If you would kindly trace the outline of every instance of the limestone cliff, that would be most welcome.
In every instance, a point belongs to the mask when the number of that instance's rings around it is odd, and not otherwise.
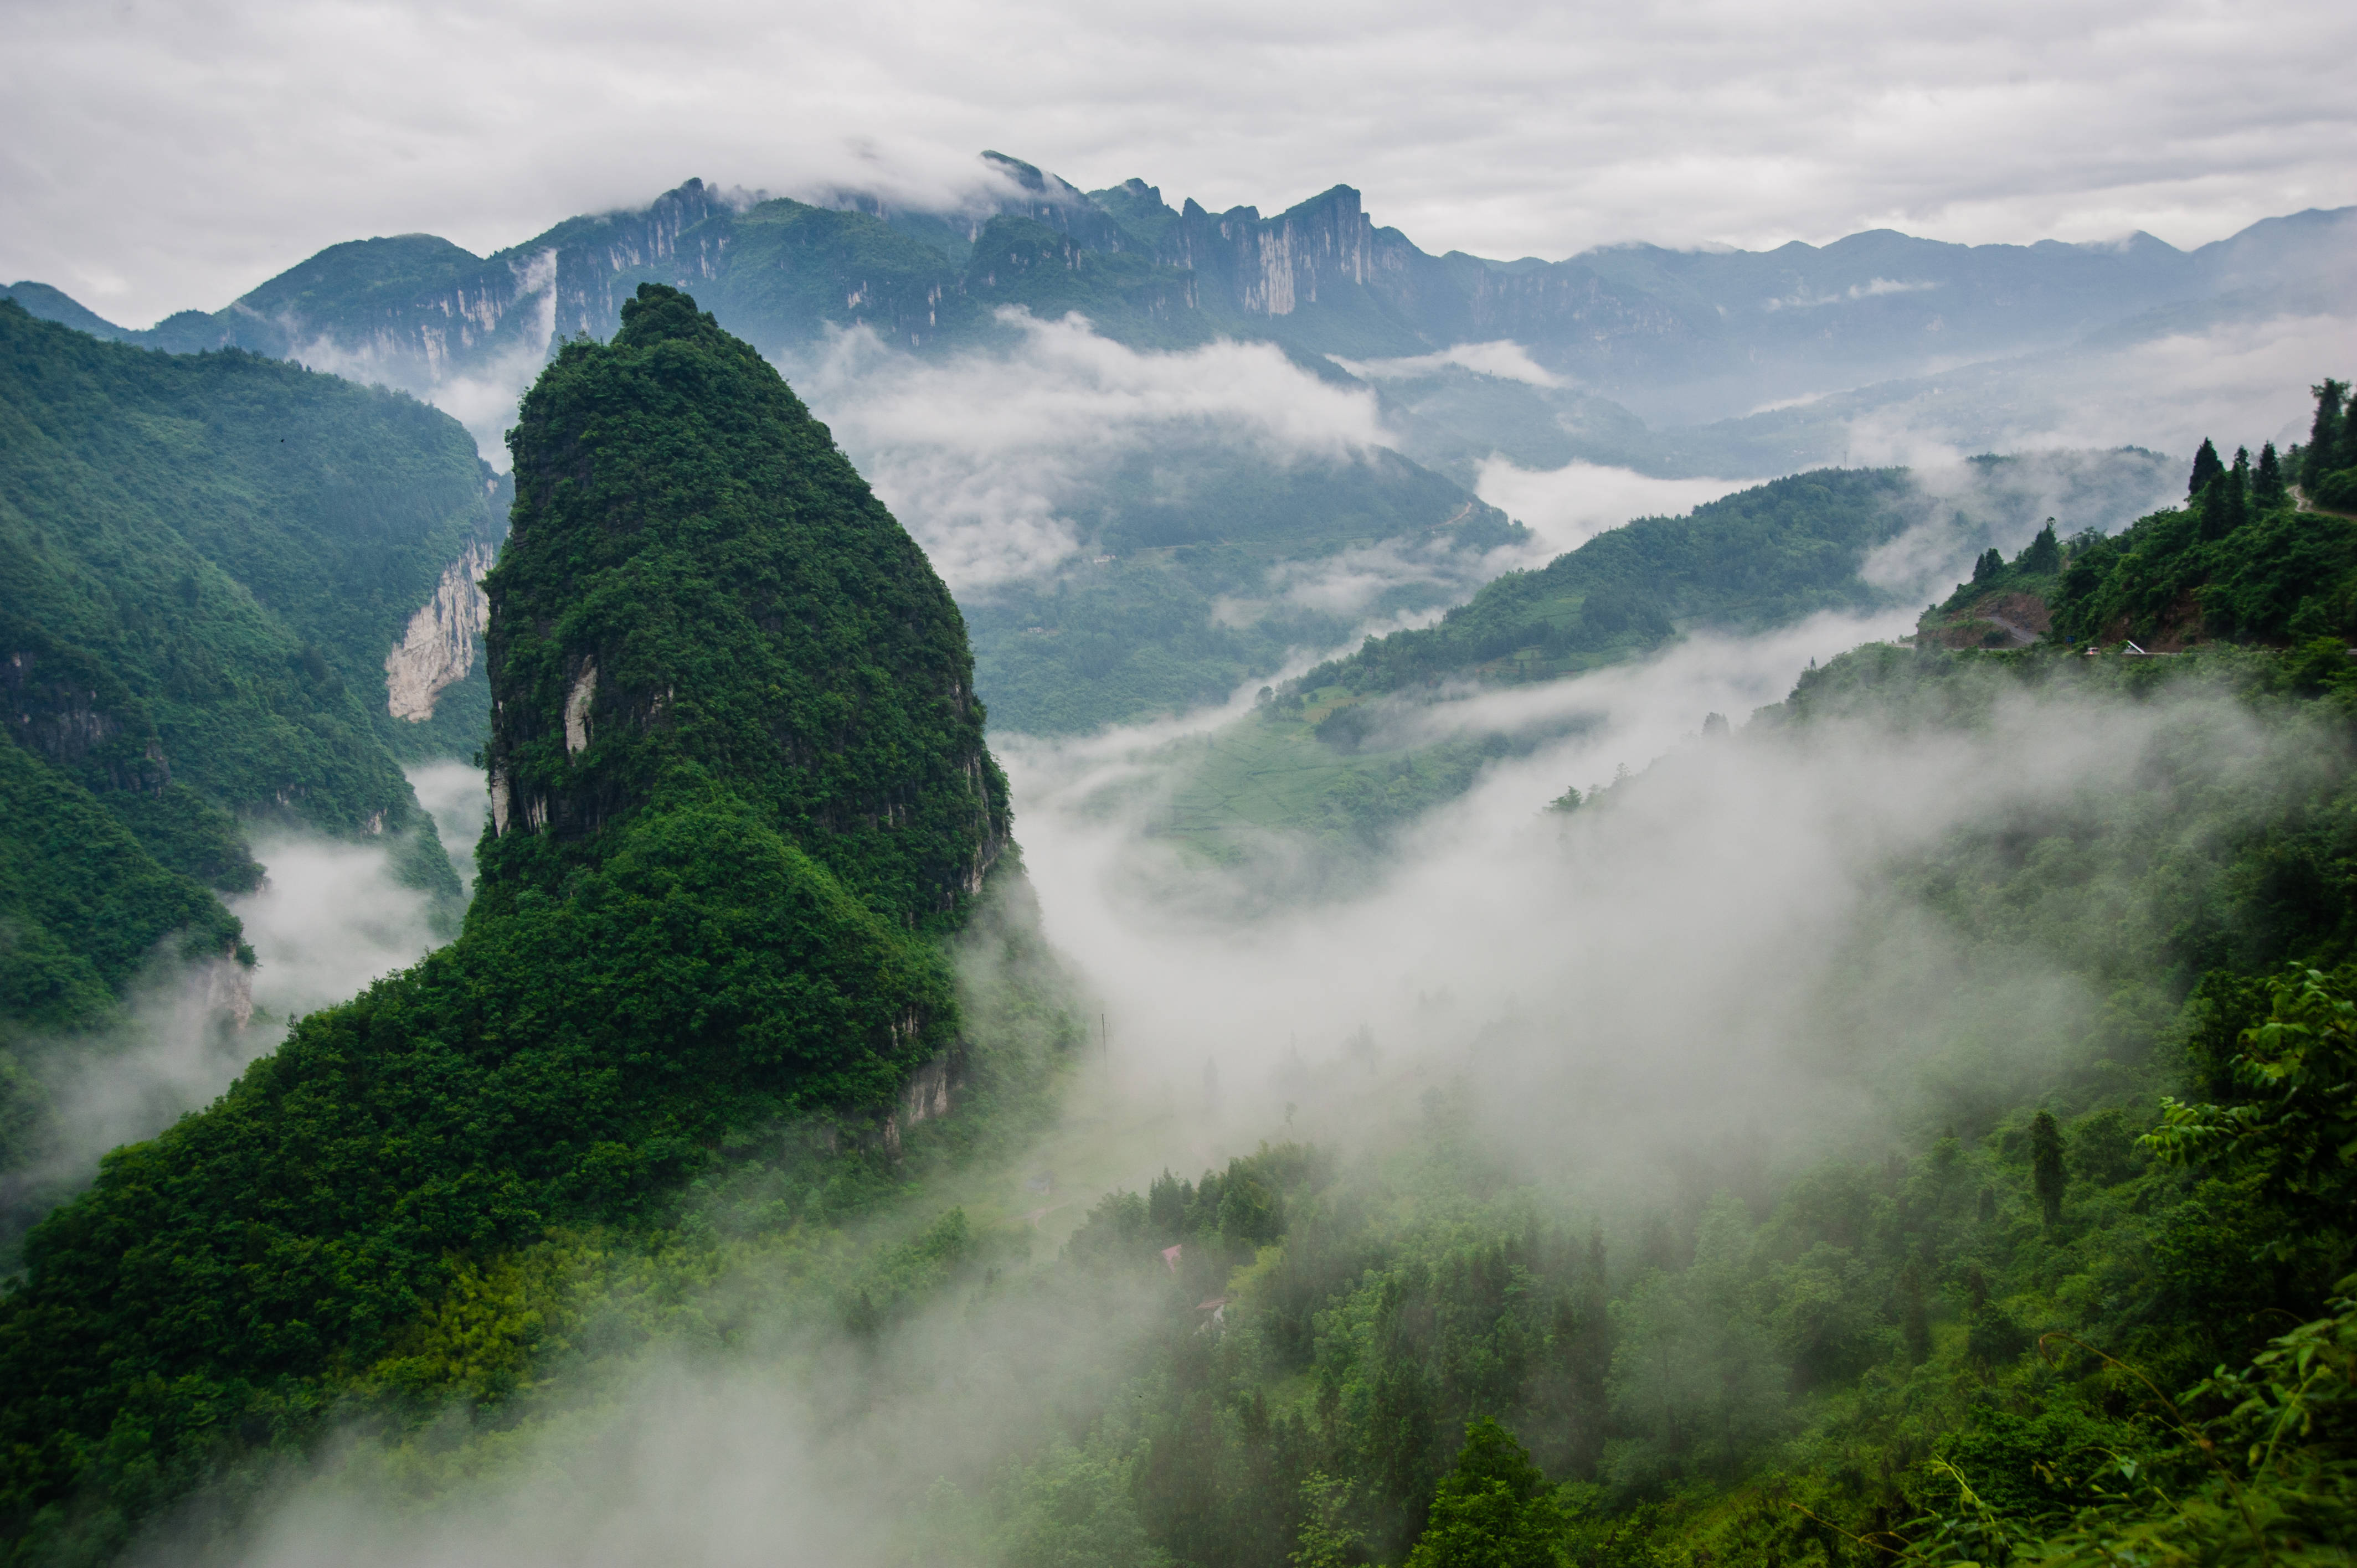
[[[413,615],[402,643],[387,654],[384,663],[388,710],[395,717],[420,724],[433,717],[436,700],[443,691],[467,677],[473,668],[476,642],[489,625],[489,600],[479,585],[495,559],[490,543],[472,541],[459,558],[447,565],[430,600]]]

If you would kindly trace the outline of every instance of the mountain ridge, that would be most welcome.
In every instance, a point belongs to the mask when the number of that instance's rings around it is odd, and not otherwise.
[[[579,216],[482,258],[429,235],[397,235],[330,246],[214,313],[180,312],[142,332],[113,326],[48,285],[16,285],[28,308],[123,340],[180,351],[233,345],[269,354],[336,354],[405,385],[577,333],[610,334],[622,299],[640,280],[701,287],[721,319],[768,352],[860,326],[919,352],[991,339],[993,308],[1082,309],[1110,337],[1165,348],[1225,336],[1269,339],[1308,353],[1393,358],[1509,337],[1548,370],[1625,400],[1647,415],[1740,413],[1764,400],[1889,377],[1931,357],[1985,357],[2054,344],[2156,306],[2340,266],[2357,209],[2315,209],[2260,220],[2232,236],[2184,252],[2142,231],[2115,242],[1963,245],[1871,229],[1818,247],[1796,241],[1765,252],[1614,244],[1553,261],[1426,252],[1398,229],[1375,225],[1357,188],[1339,183],[1270,217],[1245,204],[1214,214],[1189,197],[1174,209],[1143,178],[1089,193],[1018,159],[987,153],[996,196],[963,209],[909,209],[853,189],[740,200],[691,178],[640,209]],[[1015,287],[1018,271],[1055,280]]]

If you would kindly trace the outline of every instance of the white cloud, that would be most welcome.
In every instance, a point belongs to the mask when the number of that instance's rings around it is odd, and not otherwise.
[[[1684,514],[1694,507],[1762,482],[1759,479],[1663,479],[1618,467],[1577,461],[1552,471],[1523,469],[1504,457],[1491,456],[1481,464],[1475,488],[1480,498],[1532,528],[1555,552],[1571,550],[1597,533],[1642,516]]]
[[[1804,289],[1789,295],[1769,299],[1762,307],[1767,311],[1814,308],[1889,295],[1929,291],[1941,286],[1936,281],[1919,281],[1906,282],[1877,277],[1862,285],[1853,285],[1845,290],[1824,294],[1812,294]]]
[[[1080,317],[1046,322],[1010,309],[1000,317],[1019,334],[1012,349],[930,361],[887,349],[865,329],[838,335],[806,363],[788,363],[787,373],[954,591],[970,592],[1048,571],[1075,554],[1083,543],[1072,514],[1123,457],[1150,451],[1175,435],[1245,446],[1278,463],[1299,457],[1347,458],[1385,438],[1372,392],[1327,384],[1268,346],[1224,341],[1181,352],[1140,352],[1100,336]]]
[[[1428,355],[1361,361],[1332,355],[1334,362],[1362,379],[1402,379],[1426,375],[1452,366],[1504,380],[1551,389],[1567,386],[1567,381],[1538,365],[1521,344],[1507,339],[1459,344]]]
[[[256,842],[253,853],[267,873],[262,887],[227,900],[258,961],[245,975],[254,1013],[244,1027],[232,1026],[222,1008],[233,974],[225,962],[190,967],[159,963],[131,1000],[120,1037],[59,1054],[52,1060],[52,1120],[45,1133],[52,1147],[38,1179],[75,1186],[88,1179],[104,1150],[153,1133],[218,1096],[252,1060],[275,1047],[293,1016],[349,1000],[372,981],[415,961],[436,943],[428,896],[395,881],[388,847],[291,835]],[[457,763],[422,768],[417,776],[455,826],[465,820],[465,807],[450,799],[452,768],[471,777],[479,796],[481,776]]]
[[[1963,369],[1932,378],[1908,393],[1849,415],[1847,464],[1932,466],[1975,453],[2140,446],[2190,458],[2202,438],[2215,438],[2223,448],[2305,440],[2312,410],[2309,384],[2357,361],[2357,315],[2303,313],[2240,320],[2027,360]]]

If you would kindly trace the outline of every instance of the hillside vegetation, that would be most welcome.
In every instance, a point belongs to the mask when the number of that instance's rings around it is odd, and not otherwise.
[[[1211,440],[1175,448],[1161,443],[1114,474],[1097,507],[1081,510],[1106,551],[1047,578],[1011,582],[969,596],[963,607],[974,634],[978,676],[1002,729],[1033,736],[1079,732],[1221,703],[1243,684],[1274,676],[1298,650],[1341,643],[1362,618],[1434,608],[1480,580],[1488,553],[1527,542],[1527,529],[1455,486],[1385,450],[1281,463],[1252,452],[1222,453]],[[1412,564],[1369,601],[1333,608],[1290,590],[1352,571],[1352,553],[1388,547]]]
[[[1215,855],[1265,831],[1308,832],[1351,856],[1433,806],[1461,794],[1490,762],[1551,738],[1539,733],[1476,733],[1437,744],[1404,743],[1405,706],[1450,698],[1472,688],[1541,682],[1653,656],[1687,636],[1709,632],[1740,635],[1793,624],[1821,611],[1869,612],[1906,601],[1874,563],[1884,547],[1927,537],[1934,553],[2029,532],[2044,506],[2059,502],[2100,514],[2131,495],[2142,505],[2164,460],[2137,449],[2040,459],[1975,458],[1935,493],[1908,469],[1821,470],[1749,489],[1676,517],[1646,517],[1602,532],[1541,568],[1495,578],[1427,628],[1391,633],[1272,691],[1254,718],[1204,740],[1177,789],[1168,829]]]
[[[2328,379],[2313,389],[2317,405],[2309,440],[2281,455],[2267,442],[2255,461],[2245,446],[2227,464],[2208,439],[2195,455],[2184,504],[2143,517],[2113,536],[2091,530],[2060,540],[2051,526],[2011,562],[1990,550],[1976,563],[1972,580],[1926,614],[1923,633],[1946,644],[2022,644],[2040,633],[2073,646],[2134,643],[2150,652],[2169,652],[2215,641],[2285,644],[2329,637],[2357,639],[2357,424],[2348,417],[2348,383]]]
[[[1161,1279],[1165,1247],[1186,1250],[1126,1380],[1105,1390],[1084,1439],[1029,1461],[1020,1485],[935,1499],[935,1539],[996,1539],[1008,1562],[1491,1564],[2343,1563],[2357,1523],[2357,679],[2335,643],[2332,660],[2225,648],[2169,661],[1867,648],[1824,665],[1722,747],[1805,748],[1825,729],[1859,724],[1972,737],[2007,703],[2179,705],[2125,793],[2084,792],[2032,820],[1992,819],[1888,866],[1859,930],[1894,930],[1926,914],[1966,952],[1925,1033],[1947,1042],[1935,1065],[1900,1082],[1886,1036],[1825,1042],[1897,1089],[1895,1128],[1763,1173],[1742,1148],[1687,1152],[1679,1177],[1633,1197],[1595,1195],[1593,1224],[1482,1133],[1469,1101],[1437,1084],[1402,1149],[1351,1164],[1290,1148],[1103,1200],[1064,1255],[1071,1278]],[[2018,1047],[1989,1007],[2025,961],[2083,981],[2091,1006],[2023,1017]],[[1571,821],[1587,836],[1616,832],[1616,805],[1698,763],[1690,750],[1583,803]],[[2226,742],[2249,725],[2298,767],[2262,779]],[[1829,954],[1835,973],[1871,958]]]
[[[1890,1093],[1893,1127],[1764,1174],[1746,1150],[1689,1151],[1675,1182],[1633,1197],[1597,1193],[1588,1226],[1481,1135],[1470,1100],[1435,1088],[1405,1148],[1351,1165],[1293,1148],[1103,1200],[1065,1254],[1071,1275],[1154,1278],[1161,1248],[1182,1243],[1190,1271],[1168,1287],[1159,1337],[1103,1402],[1086,1440],[1032,1463],[1028,1483],[943,1514],[1012,1544],[1010,1561],[1072,1557],[1133,1563],[1682,1564],[2347,1563],[2357,1513],[2357,670],[2349,656],[2347,519],[2306,501],[2345,469],[2344,387],[2326,381],[2307,446],[2223,464],[2205,444],[2188,502],[2108,538],[2044,530],[2012,561],[1990,550],[1912,648],[1871,644],[1804,674],[1787,701],[1566,808],[1566,857],[1620,829],[1623,804],[1706,765],[1719,747],[1795,753],[1841,731],[1986,742],[2001,713],[2144,710],[2158,719],[2124,788],[2077,788],[2027,813],[1994,813],[1880,869],[1855,950],[1826,955],[1833,974],[1870,973],[1873,938],[1927,918],[1964,951],[1921,1029],[1943,1046],[1920,1068],[1900,1070],[1887,1034],[1849,1041],[1856,1021],[1829,1017],[1825,1045]],[[2010,1014],[1995,1005],[2027,966],[2072,976],[2086,1000]],[[2184,645],[2177,659],[2120,657],[2127,633]],[[2053,604],[2051,635],[1986,618]],[[1220,1302],[1216,1335],[1195,1304]]]
[[[403,758],[467,752],[489,703],[480,676],[446,692],[434,721],[410,725],[387,711],[384,659],[453,559],[500,532],[494,483],[457,423],[404,395],[356,386],[237,351],[178,357],[103,342],[0,302],[0,689],[8,720],[0,838],[0,1171],[13,1172],[41,1152],[43,1060],[95,1050],[143,975],[182,960],[252,961],[218,894],[251,891],[262,876],[246,835],[277,826],[390,844],[401,876],[455,908],[460,890],[433,829],[402,773]]]
[[[824,1148],[896,1143],[911,1119],[894,1099],[920,1066],[956,1079],[957,1006],[942,943],[963,927],[1008,839],[1005,785],[985,750],[959,614],[926,562],[771,368],[681,294],[651,285],[632,302],[613,344],[569,343],[528,399],[513,438],[520,493],[510,549],[490,579],[495,822],[479,852],[483,879],[458,940],[345,1004],[307,1015],[210,1109],[108,1157],[95,1187],[38,1227],[0,1313],[0,1522],[18,1561],[91,1561],[118,1551],[144,1518],[252,1453],[307,1441],[337,1399],[416,1381],[392,1369],[426,1331],[420,1316],[463,1278],[571,1227],[659,1228],[696,1178],[823,1161]],[[850,1156],[802,1200],[823,1205],[862,1167]],[[819,1117],[807,1146],[777,1129]]]

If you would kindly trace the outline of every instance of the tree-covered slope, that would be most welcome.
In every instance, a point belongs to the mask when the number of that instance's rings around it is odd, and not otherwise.
[[[1090,554],[1050,575],[1006,583],[967,596],[979,682],[1002,728],[1030,735],[1070,733],[1219,703],[1244,683],[1270,678],[1300,650],[1341,644],[1365,618],[1443,606],[1481,579],[1487,553],[1527,541],[1528,531],[1468,492],[1387,450],[1282,460],[1204,436],[1159,440],[1116,466],[1071,514],[1103,554]],[[1352,553],[1382,549],[1395,557],[1372,570],[1394,580],[1374,596],[1326,603],[1296,588],[1352,571]]]
[[[457,559],[497,536],[490,477],[457,423],[413,400],[237,352],[178,357],[99,340],[0,302],[0,689],[10,751],[10,809],[0,820],[0,875],[9,886],[0,951],[0,1049],[10,1060],[3,1116],[26,1123],[38,1113],[27,1057],[108,1025],[151,959],[236,953],[239,927],[211,893],[250,891],[262,876],[244,839],[256,824],[296,825],[346,839],[390,841],[404,877],[455,901],[459,886],[402,772],[401,757],[467,750],[465,683],[422,725],[387,711],[385,658]]]
[[[656,793],[688,774],[723,778],[862,897],[896,918],[955,919],[1006,836],[1006,791],[986,757],[962,618],[929,564],[771,367],[673,290],[644,285],[612,347],[569,343],[528,396],[514,436],[519,500],[509,552],[487,585],[493,596],[491,653],[499,698],[490,752],[496,830],[483,857],[510,886],[593,849],[608,824],[627,825]]]
[[[2050,529],[2011,562],[1992,549],[1977,562],[1972,579],[1925,614],[1921,633],[1947,644],[2018,645],[2044,634],[2072,644],[2108,646],[2128,641],[2150,652],[2172,652],[2206,642],[2290,643],[2323,637],[2357,638],[2357,433],[2346,414],[2347,383],[2329,379],[2312,389],[2318,402],[2309,441],[2281,455],[2267,442],[2255,462],[2245,446],[2227,463],[2209,440],[2196,453],[2183,504],[2144,516],[2114,535],[2090,530],[2059,540]]]
[[[511,549],[490,578],[497,820],[481,846],[482,882],[459,940],[345,1004],[309,1015],[208,1111],[109,1157],[96,1186],[33,1233],[24,1276],[0,1303],[0,1527],[25,1560],[103,1557],[147,1514],[247,1447],[302,1440],[331,1401],[399,1348],[401,1333],[458,1271],[576,1223],[653,1224],[689,1181],[775,1146],[747,1138],[791,1115],[837,1114],[855,1139],[877,1126],[911,1070],[952,1050],[958,1026],[941,940],[960,927],[1006,838],[1006,787],[985,748],[959,614],[921,555],[767,363],[673,290],[644,288],[611,345],[569,344],[528,400],[513,439],[520,494]]]
[[[457,737],[398,720],[386,709],[384,658],[468,546],[497,538],[493,479],[454,420],[408,398],[238,353],[176,357],[104,344],[0,306],[0,412],[9,436],[0,454],[0,511],[10,613],[101,656],[149,705],[175,768],[233,810],[281,807],[328,831],[354,831],[383,811],[392,826],[406,796],[386,748],[412,755],[432,736],[458,750]]]
[[[1354,1163],[1290,1147],[1103,1200],[1065,1251],[1063,1275],[1157,1285],[1159,1311],[1071,1444],[1031,1455],[1020,1481],[943,1498],[936,1531],[1001,1541],[1005,1563],[1703,1564],[2343,1563],[2357,1520],[2357,1196],[2356,771],[2350,763],[2357,679],[2337,642],[2287,652],[2219,648],[2169,660],[1868,647],[1825,663],[1745,730],[1684,747],[1577,809],[1554,863],[1534,845],[1533,875],[1580,876],[1613,846],[1679,830],[1647,808],[1705,778],[1835,746],[2006,746],[2040,726],[2142,716],[2135,757],[2113,779],[1978,815],[1877,865],[1857,923],[1823,956],[1827,1004],[1811,1039],[1886,1101],[1843,1111],[1820,1143],[1770,1157],[1758,1131],[1716,1149],[1669,1133],[1676,1155],[1652,1165],[1625,1145],[1583,1159],[1579,1136],[1519,1150],[1491,1119],[1532,1094],[1528,1069],[1401,1074],[1421,1109]],[[1894,968],[1922,961],[1921,931],[1953,948],[1911,1016],[1894,1020],[1866,999]],[[1346,1058],[1288,1080],[1306,1101],[1365,1082],[1370,1065]],[[1616,1035],[1587,1048],[1627,1055],[1632,1083],[1654,1079],[1641,1045]],[[1561,1019],[1532,1041],[1578,1060],[1577,1021]],[[1708,961],[1674,958],[1671,984]]]
[[[1865,609],[1888,599],[1860,574],[1869,552],[1918,521],[1908,475],[1901,469],[1835,470],[1795,476],[1696,507],[1688,516],[1645,518],[1604,532],[1540,569],[1499,578],[1430,628],[1395,633],[1302,679],[1305,689],[1334,684],[1370,693],[1480,673],[1537,679],[1640,653],[1700,625],[1745,630],[1786,622],[1825,609]]]
[[[1819,611],[1874,611],[1907,602],[1916,564],[1986,539],[2024,536],[2050,505],[2106,517],[2146,504],[2163,458],[2132,449],[2029,458],[1982,457],[1935,477],[1899,469],[1817,471],[1752,488],[1675,517],[1643,518],[1601,533],[1542,568],[1497,577],[1429,627],[1367,639],[1357,652],[1319,666],[1272,693],[1254,716],[1206,741],[1175,789],[1169,828],[1214,854],[1230,854],[1266,830],[1315,832],[1351,855],[1426,810],[1463,791],[1491,761],[1540,743],[1534,732],[1474,734],[1432,746],[1403,742],[1400,706],[1448,697],[1466,685],[1544,682],[1648,657],[1695,632],[1748,633],[1792,624]],[[1896,564],[1878,564],[1889,546]]]
[[[0,465],[0,504],[11,512],[15,612],[80,641],[115,636],[119,660],[152,665],[173,657],[156,639],[202,637],[194,628],[261,618],[339,688],[252,699],[282,714],[307,708],[356,726],[351,746],[466,750],[465,736],[394,718],[385,704],[385,658],[453,561],[499,537],[498,483],[456,421],[412,399],[236,352],[181,357],[105,345],[0,306],[0,403],[10,434]],[[358,822],[382,808],[355,778],[345,790],[307,789],[294,809],[326,826]],[[278,795],[285,784],[267,777],[269,751],[247,740],[253,777],[221,790],[238,807]],[[202,683],[164,684],[166,741]],[[143,641],[97,628],[145,614],[158,624]],[[214,604],[209,586],[239,604]],[[285,737],[279,749],[314,744]]]

